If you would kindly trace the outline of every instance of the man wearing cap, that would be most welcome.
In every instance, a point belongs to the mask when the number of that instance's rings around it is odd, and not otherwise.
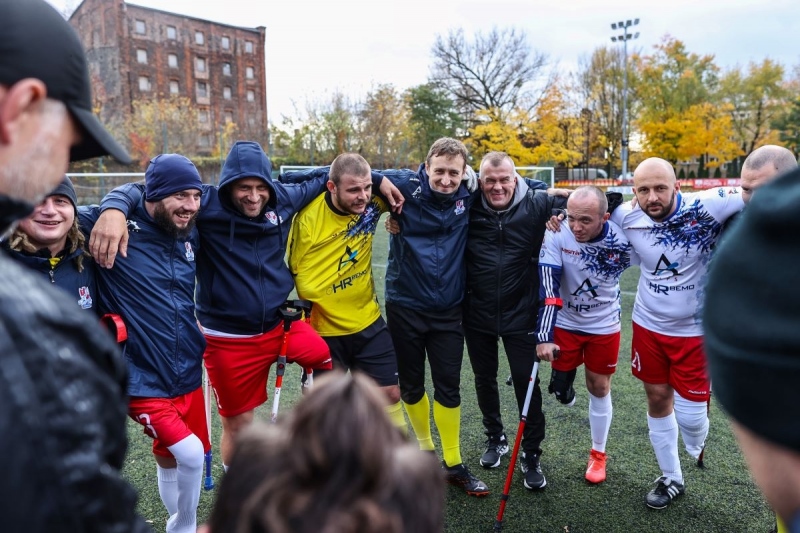
[[[197,223],[203,246],[198,256],[197,316],[204,330],[207,346],[204,359],[217,400],[217,406],[222,419],[221,455],[225,467],[232,456],[236,433],[253,421],[255,408],[267,401],[266,386],[270,368],[280,351],[283,332],[278,311],[294,288],[292,276],[284,260],[292,216],[326,190],[327,174],[295,185],[285,185],[272,179],[272,164],[259,144],[251,141],[238,141],[232,148],[226,159],[218,187],[205,185]],[[111,265],[120,239],[125,237],[123,216],[139,202],[142,187],[129,183],[111,192],[102,203],[104,223],[99,234],[96,227],[89,246],[101,266]],[[292,322],[287,360],[306,368],[326,370],[332,368],[328,345],[303,321]]]
[[[37,205],[32,214],[21,221],[7,242],[12,257],[21,263],[38,272],[56,286],[64,290],[84,309],[98,311],[93,299],[96,295],[95,265],[84,248],[85,238],[79,227],[77,213],[77,197],[71,181],[65,176],[62,183]]]
[[[0,459],[0,511],[5,529],[32,532],[118,531],[148,531],[148,527],[135,512],[136,493],[120,474],[127,444],[126,427],[125,368],[113,343],[90,314],[75,311],[75,300],[0,252]],[[61,182],[69,161],[109,154],[126,163],[130,159],[102,128],[91,112],[91,91],[84,53],[74,29],[44,0],[3,0],[0,4],[0,19],[4,23],[0,36],[0,235],[10,235],[17,221],[29,215],[40,201]]]
[[[800,221],[797,217],[797,207],[800,203],[800,170],[795,169],[760,187],[717,251],[709,274],[703,318],[709,370],[716,398],[733,420],[733,428],[753,476],[771,506],[792,533],[800,532],[800,390],[800,337],[797,332],[800,316],[797,305],[800,285],[800,248],[797,243]]]
[[[116,262],[113,269],[98,269],[99,283],[98,299],[102,312],[120,315],[127,328],[128,338],[125,348],[129,372],[129,416],[144,427],[144,433],[153,438],[153,453],[156,461],[159,492],[169,515],[166,532],[195,533],[204,454],[210,449],[201,384],[202,374],[202,356],[206,343],[195,319],[194,293],[199,239],[194,224],[200,205],[202,182],[194,165],[185,157],[174,154],[163,154],[151,159],[145,175],[146,188],[144,196],[128,216],[130,254]],[[99,214],[99,206],[79,208],[82,227],[89,230]]]

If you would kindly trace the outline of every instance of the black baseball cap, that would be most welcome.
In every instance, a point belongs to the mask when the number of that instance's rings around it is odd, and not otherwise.
[[[34,78],[42,81],[46,85],[48,98],[63,102],[83,131],[81,143],[71,148],[70,161],[77,161],[109,154],[122,163],[130,163],[131,159],[125,149],[114,140],[101,124],[92,111],[91,89],[85,53],[77,34],[67,21],[51,6],[43,0],[1,0],[0,5],[0,19],[2,26],[0,33],[0,84],[11,85],[23,79]]]

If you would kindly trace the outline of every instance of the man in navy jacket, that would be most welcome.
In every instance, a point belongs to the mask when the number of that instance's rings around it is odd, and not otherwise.
[[[196,261],[199,240],[194,224],[200,204],[201,179],[194,165],[185,157],[174,154],[162,154],[151,160],[146,173],[146,194],[128,214],[128,225],[130,254],[116,262],[114,269],[99,269],[99,302],[101,311],[120,315],[128,330],[125,354],[128,371],[129,416],[144,427],[144,432],[153,439],[153,452],[157,465],[159,492],[169,515],[166,530],[170,533],[195,533],[204,454],[210,448],[201,383],[203,354],[205,342],[195,320],[194,297]],[[84,229],[91,228],[99,213],[99,206],[79,208],[80,223]]]

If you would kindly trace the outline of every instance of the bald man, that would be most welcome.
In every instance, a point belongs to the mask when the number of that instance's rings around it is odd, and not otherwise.
[[[653,509],[663,509],[686,491],[678,452],[678,432],[682,435],[686,450],[702,468],[703,452],[709,427],[707,408],[710,395],[710,386],[702,344],[702,303],[709,261],[724,222],[745,206],[738,188],[717,188],[695,193],[682,194],[672,164],[660,158],[648,158],[634,172],[634,192],[638,205],[626,204],[614,211],[611,220],[622,228],[640,262],[641,272],[633,313],[632,374],[643,382],[647,397],[649,436],[662,474],[656,481],[656,487],[646,495],[646,504]]]
[[[798,167],[797,159],[791,151],[783,147],[775,145],[764,145],[751,152],[744,162],[741,173],[741,182],[742,196],[745,204],[749,203],[755,189],[771,181],[780,174],[793,170]]]

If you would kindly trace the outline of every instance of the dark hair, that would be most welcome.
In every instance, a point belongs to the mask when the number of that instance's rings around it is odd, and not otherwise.
[[[329,173],[329,178],[334,184],[338,186],[341,180],[342,176],[346,174],[358,176],[370,175],[371,170],[369,164],[359,153],[343,153],[336,157],[331,165]]]
[[[444,480],[435,458],[407,442],[399,430],[391,424],[384,410],[386,399],[378,387],[365,375],[333,372],[317,380],[313,389],[282,422],[276,425],[255,424],[242,432],[227,474],[223,478],[209,523],[212,533],[432,533],[441,531],[443,526]]]

